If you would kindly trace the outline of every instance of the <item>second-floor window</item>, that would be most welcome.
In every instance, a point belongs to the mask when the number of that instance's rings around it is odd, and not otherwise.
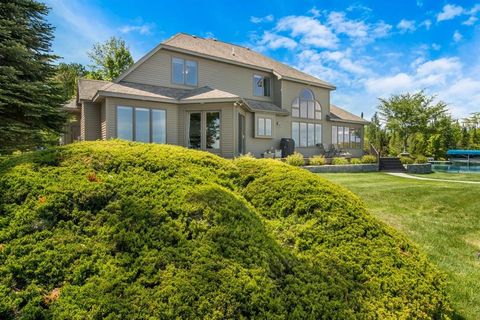
[[[269,97],[270,95],[270,77],[263,76],[259,75],[254,75],[253,78],[253,95],[256,96],[262,96]]]
[[[177,84],[192,86],[197,86],[198,69],[196,61],[188,60],[174,57],[172,60],[172,83]]]

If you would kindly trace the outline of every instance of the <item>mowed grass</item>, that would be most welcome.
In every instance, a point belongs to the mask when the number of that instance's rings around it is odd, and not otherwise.
[[[471,181],[475,181],[480,182],[480,173],[451,173],[439,172],[435,172],[430,174],[424,175],[426,174],[419,174],[414,176],[416,176],[430,178],[435,179],[454,180]]]
[[[449,283],[449,291],[458,319],[480,319],[480,185],[417,180],[391,176],[383,173],[356,174],[321,174],[321,176],[346,187],[358,195],[365,201],[371,212],[388,224],[399,230],[416,243],[447,276]],[[443,174],[433,174],[426,177],[444,179]],[[473,180],[468,178],[479,178],[472,174],[457,180]]]

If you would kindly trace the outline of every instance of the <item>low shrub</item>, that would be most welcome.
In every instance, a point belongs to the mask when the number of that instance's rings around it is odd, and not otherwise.
[[[326,160],[324,156],[322,155],[318,155],[311,157],[309,160],[309,164],[312,165],[324,165],[326,164]]]
[[[273,160],[241,157],[232,161],[204,152],[173,146],[114,141],[78,143],[43,152],[36,152],[15,156],[0,163],[0,319],[205,319],[446,319],[450,311],[443,278],[411,242],[367,212],[361,200],[349,191],[305,170]]]
[[[362,163],[361,159],[357,158],[353,158],[350,160],[350,164],[362,164]]]
[[[340,157],[336,157],[332,159],[332,165],[344,165],[349,164],[349,162],[346,158]]]
[[[410,157],[405,156],[401,156],[400,159],[401,163],[405,165],[408,164],[413,164],[415,160]]]
[[[415,163],[418,164],[423,164],[428,163],[428,158],[422,155],[420,155],[415,158]]]
[[[373,164],[377,163],[377,158],[375,156],[371,155],[365,155],[361,158],[361,162],[365,164]]]
[[[286,157],[286,158],[285,162],[290,165],[295,166],[303,166],[305,163],[304,158],[302,154],[297,152],[294,152],[294,153]]]

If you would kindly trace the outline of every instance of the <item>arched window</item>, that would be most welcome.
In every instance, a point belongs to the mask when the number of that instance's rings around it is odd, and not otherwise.
[[[298,97],[293,100],[292,105],[292,117],[311,119],[315,119],[322,120],[322,112],[320,103],[316,101],[314,95],[312,91],[308,89],[303,89],[300,93]]]

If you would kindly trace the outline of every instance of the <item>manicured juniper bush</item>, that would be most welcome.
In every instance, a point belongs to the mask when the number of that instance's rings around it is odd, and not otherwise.
[[[7,158],[0,166],[0,319],[53,318],[57,319],[90,318],[144,319],[148,318],[217,319],[234,318],[319,319],[447,319],[450,311],[443,277],[411,242],[368,213],[362,201],[349,191],[305,170],[273,160],[260,160],[244,157],[234,160],[226,160],[211,154],[173,146],[108,141],[81,143]]]

